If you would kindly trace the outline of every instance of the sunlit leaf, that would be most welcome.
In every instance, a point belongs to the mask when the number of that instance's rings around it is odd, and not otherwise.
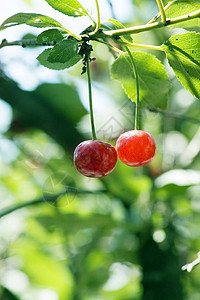
[[[189,14],[196,11],[200,9],[200,1],[198,0],[177,0],[173,2],[172,3],[166,11],[166,16],[168,19],[175,18],[180,16]],[[190,20],[189,20],[172,25],[170,25],[170,27],[175,28],[180,27],[178,28],[193,29],[199,30],[200,26],[200,18],[195,18]]]
[[[39,28],[46,27],[58,27],[62,28],[62,26],[60,23],[53,19],[47,16],[39,14],[31,13],[18,13],[10,17],[3,22],[0,27],[0,30],[2,30],[12,26],[24,24]]]
[[[55,9],[69,16],[77,17],[84,16],[89,16],[88,12],[85,9],[77,0],[47,0],[45,1]]]
[[[169,89],[169,80],[166,72],[163,65],[157,58],[150,54],[139,52],[132,52],[132,54],[136,64],[139,78],[140,90],[140,100],[144,102],[148,105],[154,107],[165,108],[167,103],[167,96]],[[114,62],[111,67],[111,77],[121,82],[123,88],[128,96],[132,101],[136,101],[136,93],[135,80],[131,63],[128,54],[121,54]]]
[[[62,40],[64,38],[62,34],[59,30],[55,29],[51,29],[44,31],[40,34],[38,35],[37,40],[38,43],[47,43],[53,41],[58,42]]]
[[[23,262],[23,271],[28,274],[31,281],[35,284],[45,287],[53,288],[58,294],[60,299],[64,300],[70,297],[72,284],[73,284],[72,277],[70,272],[62,262],[60,262],[50,255],[39,249],[36,243],[27,242],[26,240],[19,242],[19,246],[17,250],[18,254],[20,255]]]
[[[193,95],[200,99],[200,40],[200,34],[193,32],[189,32],[182,34],[178,34],[170,37],[168,41],[161,46],[166,52],[169,63],[173,70],[175,74],[184,87]]]
[[[118,21],[119,20],[108,18],[110,19],[105,20],[101,25],[103,28],[108,30],[121,29],[125,28],[125,26]],[[131,35],[128,34],[121,37],[125,42],[131,42],[133,41]]]

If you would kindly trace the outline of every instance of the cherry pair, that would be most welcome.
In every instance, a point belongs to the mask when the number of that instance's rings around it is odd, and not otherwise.
[[[116,146],[116,150],[111,144],[104,142],[96,140],[88,140],[81,143],[76,147],[74,154],[74,162],[76,167],[79,172],[85,176],[97,178],[105,176],[111,173],[114,169],[117,162],[117,155],[124,164],[133,167],[143,166],[146,165],[152,161],[155,155],[156,151],[156,147],[155,142],[152,136],[148,133],[142,130],[131,130],[120,135],[117,141]]]

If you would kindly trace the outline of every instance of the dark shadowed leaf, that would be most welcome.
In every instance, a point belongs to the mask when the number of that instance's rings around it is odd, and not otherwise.
[[[37,58],[40,63],[46,67],[51,69],[58,70],[62,70],[71,67],[81,60],[81,56],[79,55],[78,54],[78,46],[75,41],[71,40],[63,40],[58,43],[51,49],[47,49],[40,54]]]

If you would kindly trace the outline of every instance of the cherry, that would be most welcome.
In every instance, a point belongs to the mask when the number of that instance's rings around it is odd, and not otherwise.
[[[117,160],[117,153],[115,149],[111,144],[96,140],[88,140],[79,144],[76,148],[74,152],[74,162],[76,167],[79,172],[85,176],[97,178],[105,176],[112,172],[115,167]]]
[[[121,161],[125,164],[129,166],[136,167],[146,165],[152,161],[155,155],[156,151],[156,147],[155,142],[153,138],[149,133],[142,130],[132,130],[124,133],[120,135],[117,141],[116,146],[118,156]]]

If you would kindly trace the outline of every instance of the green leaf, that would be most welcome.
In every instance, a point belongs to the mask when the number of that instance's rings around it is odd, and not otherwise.
[[[186,32],[188,33],[174,35],[166,42],[161,46],[166,52],[169,63],[173,70],[175,74],[186,90],[190,91],[191,94],[200,99],[200,50],[199,52],[200,46],[200,33],[190,32]]]
[[[37,35],[29,33],[25,34],[22,38],[22,40],[33,39],[37,39]]]
[[[166,11],[166,15],[168,19],[174,18],[194,12],[200,9],[200,1],[196,0],[181,0],[177,1],[174,1]],[[200,26],[200,18],[196,18],[191,20],[190,20],[172,25],[169,25],[173,28],[177,28],[177,27],[181,28],[190,29],[195,29],[199,30]]]
[[[81,56],[77,54],[78,48],[77,42],[70,39],[68,40],[64,40],[56,44],[53,49],[52,49],[48,59],[50,63],[51,62],[57,62],[64,63],[67,61],[71,61],[72,59],[72,63],[74,60],[77,62],[77,57],[79,61],[81,58]],[[71,64],[73,65],[75,63],[73,63]]]
[[[70,299],[71,289],[73,285],[73,279],[71,273],[67,267],[60,261],[56,260],[56,258],[49,255],[40,249],[39,249],[37,244],[24,239],[19,242],[16,246],[18,255],[20,256],[23,262],[23,271],[28,275],[31,282],[37,285],[45,287],[50,287],[54,289],[58,295],[60,300]]]
[[[77,145],[83,139],[83,135],[79,132],[74,124],[72,124],[71,119],[68,119],[67,115],[63,116],[54,106],[49,103],[53,102],[47,99],[48,95],[44,96],[38,92],[38,90],[29,92],[23,90],[19,88],[17,84],[11,80],[8,80],[2,76],[0,76],[0,98],[6,101],[18,112],[20,120],[19,123],[19,128],[26,128],[33,127],[43,131],[51,137],[67,151],[72,154]],[[65,92],[66,97],[66,101],[70,102],[72,106],[73,98],[75,95],[69,91],[67,91],[67,86]],[[57,85],[54,88],[54,93],[51,89],[52,94],[56,95],[56,94],[55,90],[63,90],[65,89]],[[74,114],[76,113],[76,109],[74,109]],[[54,101],[56,101],[56,97],[55,95]],[[12,96],[14,93],[15,97]],[[64,108],[63,114],[65,110]]]
[[[125,28],[125,26],[118,21],[119,20],[108,18],[110,19],[105,20],[101,25],[102,28],[103,26],[103,28],[108,30],[121,29]],[[121,37],[125,42],[133,42],[132,38],[130,34],[128,34]]]
[[[47,43],[53,41],[58,42],[62,40],[64,38],[61,32],[57,29],[50,29],[48,30],[42,32],[42,33],[38,35],[37,40],[38,43]]]
[[[157,58],[150,54],[139,52],[132,52],[132,54],[136,64],[139,78],[140,92],[140,100],[145,101],[148,106],[161,108],[162,109],[166,108],[167,102],[167,96],[169,89],[169,80],[166,72],[163,65]],[[132,101],[136,101],[136,94],[135,79],[133,75],[133,71],[129,56],[125,53],[120,55],[111,66],[111,77],[121,82],[123,88],[128,96]]]
[[[37,58],[40,63],[46,67],[51,69],[58,70],[62,70],[71,67],[77,63],[81,58],[81,56],[77,54],[78,50],[78,46],[75,41],[71,40],[63,40],[56,44],[53,48],[43,51]]]
[[[35,91],[35,92],[38,96],[38,98],[43,98],[45,105],[46,106],[50,106],[54,112],[54,113],[58,113],[63,116],[67,119],[69,119],[71,123],[75,124],[79,122],[82,117],[87,114],[87,112],[81,102],[77,91],[73,85],[61,84],[41,84]]]
[[[55,9],[69,16],[77,17],[84,16],[90,16],[86,10],[83,7],[77,0],[46,0],[47,3]]]
[[[47,16],[39,14],[31,13],[18,13],[10,17],[3,22],[0,27],[0,30],[6,29],[6,28],[17,25],[26,24],[31,26],[40,28],[45,27],[58,27],[62,28],[62,26],[60,23],[53,19]]]
[[[107,227],[112,228],[116,228],[116,221],[112,219],[112,216],[98,214],[94,213],[85,217],[83,217],[73,213],[68,213],[70,214],[62,214],[53,216],[43,215],[37,217],[37,222],[38,220],[39,224],[43,226],[50,232],[54,231],[56,228],[60,228],[66,234],[70,233],[74,234],[83,228],[105,228]],[[68,225],[70,224],[71,226]]]

